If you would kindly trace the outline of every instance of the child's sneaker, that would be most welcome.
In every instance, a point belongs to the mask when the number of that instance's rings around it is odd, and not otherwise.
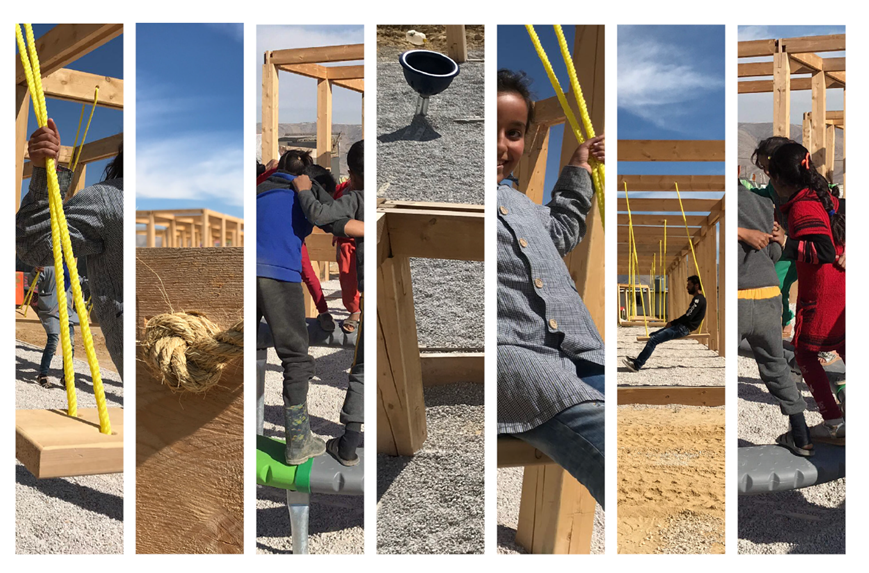
[[[823,442],[838,445],[845,445],[845,422],[843,418],[839,418],[823,422],[823,423],[810,428],[810,435],[813,441]]]
[[[639,367],[637,367],[633,359],[629,357],[625,357],[622,361],[625,366],[631,371],[633,372],[637,372],[639,371]]]

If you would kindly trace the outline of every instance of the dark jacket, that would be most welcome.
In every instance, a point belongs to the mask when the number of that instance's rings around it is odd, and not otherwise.
[[[694,295],[685,314],[673,321],[673,325],[681,324],[687,327],[692,332],[698,328],[705,317],[707,304],[705,296],[700,292]]]
[[[738,289],[742,290],[775,286],[779,286],[779,279],[774,264],[781,257],[782,249],[778,242],[770,241],[766,248],[758,251],[746,243],[739,242],[738,260]],[[740,187],[738,198],[738,227],[769,233],[773,228],[775,206],[771,200]]]

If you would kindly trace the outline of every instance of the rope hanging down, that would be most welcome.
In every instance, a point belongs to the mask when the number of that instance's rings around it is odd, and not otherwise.
[[[64,361],[64,375],[68,404],[68,416],[77,417],[77,404],[67,302],[65,286],[64,258],[68,266],[76,311],[79,316],[83,342],[88,360],[99,417],[101,434],[111,434],[111,428],[102,380],[91,333],[66,219],[54,159],[46,158],[45,165],[48,182],[52,245],[61,330],[61,344]],[[25,44],[20,27],[16,23],[15,30],[17,43],[39,128],[47,126],[48,117],[36,45],[31,24],[24,25],[29,47]]]
[[[97,104],[98,100],[99,86],[96,86],[94,100],[87,124],[86,125],[84,134],[80,143],[79,143],[78,139],[85,108],[85,104],[82,104],[82,109],[76,134],[73,146],[73,151],[74,159],[69,169],[75,173],[80,157],[89,129]]]
[[[29,287],[22,304],[19,308],[19,310],[23,310],[23,316],[26,317],[28,310],[33,298],[33,294],[36,286],[38,282],[41,272],[37,272]]]
[[[705,288],[703,287],[701,275],[694,248],[693,241],[688,228],[687,221],[680,194],[677,182],[674,182],[685,228],[688,241],[691,251],[695,269],[697,273],[698,280],[700,281],[700,287],[705,297]],[[705,322],[705,316],[697,330],[702,332],[703,323]]]
[[[149,320],[141,343],[149,366],[171,390],[198,393],[205,392],[218,383],[225,367],[230,361],[243,355],[243,319],[224,331],[201,313],[193,311],[161,314]]]
[[[582,144],[587,140],[583,136],[578,122],[573,111],[570,107],[550,62],[532,25],[525,25],[537,53],[546,71],[567,120],[578,143]],[[586,103],[577,79],[576,72],[560,25],[555,25],[554,28],[570,78],[572,90],[589,139],[595,137],[595,132],[590,120]],[[602,226],[604,226],[605,218],[604,190],[605,186],[605,166],[590,156],[590,165],[592,169],[592,175]]]
[[[629,221],[629,233],[630,239],[629,256],[630,258],[630,247],[633,247],[633,258],[634,268],[639,278],[639,266],[636,246],[632,223],[632,216],[629,204],[629,199],[628,195],[627,182],[624,182],[626,204]],[[642,289],[640,289],[641,295],[641,299],[646,336],[649,336],[648,321],[645,305],[645,298]],[[633,276],[631,278],[633,281]]]

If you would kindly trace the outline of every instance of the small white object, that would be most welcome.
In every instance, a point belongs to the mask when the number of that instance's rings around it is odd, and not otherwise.
[[[418,32],[415,30],[409,30],[406,34],[407,41],[414,45],[419,46],[424,45],[427,41],[425,33]]]

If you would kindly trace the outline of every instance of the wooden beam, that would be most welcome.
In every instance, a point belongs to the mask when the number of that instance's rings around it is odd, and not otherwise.
[[[56,71],[43,79],[43,86],[46,97],[83,104],[93,104],[95,88],[99,86],[99,95],[97,103],[99,107],[122,110],[124,102],[123,80],[64,68]]]
[[[79,408],[77,418],[69,417],[65,410],[16,410],[16,458],[38,479],[117,473],[123,472],[123,459],[124,417],[122,408],[108,408],[112,427],[112,434],[101,434],[99,430],[99,416],[96,408]]]
[[[467,46],[465,29],[465,25],[446,25],[447,55],[457,63],[460,64],[467,61]]]
[[[36,49],[39,56],[40,70],[43,77],[47,77],[118,36],[123,33],[123,24],[59,24],[36,40]],[[15,84],[23,84],[27,81],[19,56],[16,53],[15,61],[16,73]]]
[[[354,44],[309,48],[302,48],[281,50],[266,52],[266,60],[271,63],[277,65],[316,63],[321,63],[364,60],[364,44]]]
[[[261,155],[263,164],[279,158],[278,125],[279,99],[279,83],[277,67],[267,61],[263,66],[262,95],[262,127],[261,142],[262,146]]]
[[[704,140],[618,140],[618,161],[725,161],[724,141]]]
[[[773,55],[776,50],[776,40],[773,39],[765,40],[739,41],[738,44],[738,58]]]
[[[347,79],[345,80],[330,80],[333,85],[337,86],[342,87],[349,90],[364,94],[364,79]]]
[[[617,190],[623,191],[626,182],[629,192],[667,191],[668,192],[675,191],[675,184],[678,184],[680,192],[694,192],[725,191],[725,176],[709,175],[620,175],[618,177]]]
[[[556,95],[552,97],[534,102],[534,124],[540,126],[550,126],[565,123],[566,119],[564,113]]]
[[[464,382],[484,383],[484,356],[483,352],[475,353],[456,353],[444,352],[442,353],[424,353],[420,354],[422,384],[426,387]]]
[[[509,435],[500,435],[497,441],[497,464],[498,468],[511,467],[522,467],[555,464],[549,457],[526,442]]]
[[[329,73],[326,67],[318,64],[310,63],[305,64],[291,64],[276,66],[280,70],[315,79],[328,79],[328,75]]]
[[[317,85],[317,127],[316,150],[316,161],[318,165],[327,168],[331,168],[332,150],[332,88],[329,80],[318,80]]]
[[[773,101],[773,135],[790,138],[790,60],[787,53],[783,52],[778,52],[774,56]]]
[[[824,59],[813,53],[794,53],[789,51],[782,53],[786,53],[789,59],[804,67],[808,68],[811,72],[824,71]]]
[[[631,212],[654,212],[658,213],[665,212],[673,212],[678,219],[679,224],[682,220],[679,198],[663,198],[659,199],[641,198],[635,198],[630,200]],[[682,199],[681,203],[686,213],[695,212],[710,212],[716,208],[719,203],[719,199]],[[627,200],[623,197],[618,197],[617,208],[620,213],[627,212]]]
[[[136,375],[136,553],[243,553],[244,463],[243,360],[237,360],[225,369],[219,383],[205,394],[189,395],[172,393],[138,356]],[[207,249],[136,249],[136,311],[137,339],[141,337],[146,319],[173,309],[195,309],[204,313],[222,327],[226,327],[243,317],[243,248],[234,247]]]
[[[526,140],[525,154],[520,158],[519,171],[519,190],[537,204],[541,204],[543,199],[546,167],[549,139],[549,127],[540,125],[530,131]]]
[[[770,93],[774,91],[773,80],[760,80],[758,81],[742,81],[738,82],[738,93]],[[811,78],[797,78],[791,77],[789,91],[806,91],[812,89],[812,82]],[[826,80],[827,88],[840,88],[844,86],[845,77],[843,72],[837,72],[835,73],[830,73]]]
[[[632,218],[634,226],[647,225],[663,226],[665,221],[669,230],[672,227],[684,231],[684,224],[680,213],[675,217],[672,215],[634,215]],[[688,227],[698,227],[706,223],[706,217],[701,215],[690,215],[686,217]],[[619,226],[628,225],[628,214],[618,214],[617,221]],[[668,229],[668,237],[671,235]]]
[[[327,73],[327,79],[334,80],[364,79],[364,75],[365,65],[354,65],[351,66],[324,67]]]
[[[811,36],[778,39],[779,45],[783,46],[783,49],[790,53],[825,52],[846,51],[846,43],[845,34],[833,34],[835,35]]]
[[[726,356],[726,346],[728,340],[726,336],[726,301],[728,297],[726,290],[727,286],[726,278],[727,260],[726,252],[728,235],[726,221],[726,213],[722,212],[719,222],[718,253],[718,277],[719,281],[718,312],[719,319],[718,336],[718,351],[720,356]]]
[[[811,112],[803,112],[802,129],[802,145],[808,150],[812,150],[811,116]]]
[[[707,406],[712,407],[725,405],[725,386],[617,386],[617,399],[618,405],[632,404],[655,405],[664,405],[679,404],[697,406]]]
[[[433,208],[422,204],[408,204],[386,203],[381,208],[381,212],[385,213],[389,234],[392,255],[398,257],[416,257],[423,258],[484,261],[484,215],[482,206],[440,204]]]

